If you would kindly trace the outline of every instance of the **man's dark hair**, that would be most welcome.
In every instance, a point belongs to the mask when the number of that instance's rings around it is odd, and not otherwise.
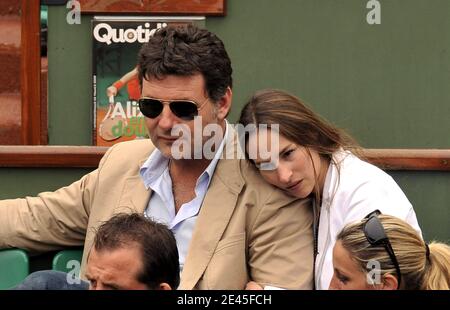
[[[148,219],[143,216],[136,213],[130,214],[119,214],[114,216],[99,227],[94,240],[94,246],[96,251],[111,250],[122,248],[126,248],[136,243],[140,248],[142,255],[141,259],[143,264],[143,268],[137,278],[138,281],[147,285],[149,289],[157,289],[160,283],[168,283],[172,289],[176,289],[179,285],[180,279],[179,257],[175,239],[173,233],[164,225]]]
[[[232,73],[231,62],[222,41],[214,34],[205,29],[201,29],[192,25],[175,27],[169,26],[158,30],[140,50],[138,58],[139,80],[142,86],[143,79],[156,78],[161,80],[164,76],[171,75],[190,76],[198,73],[202,74],[205,80],[205,86],[209,97],[216,102],[225,94],[227,87],[232,87]]]

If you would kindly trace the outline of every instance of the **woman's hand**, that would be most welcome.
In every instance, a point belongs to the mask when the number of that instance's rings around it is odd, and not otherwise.
[[[251,282],[248,282],[245,288],[245,290],[263,290],[263,287],[261,286],[257,283],[253,281],[249,281]]]

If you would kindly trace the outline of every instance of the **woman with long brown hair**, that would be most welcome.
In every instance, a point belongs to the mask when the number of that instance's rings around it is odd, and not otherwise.
[[[242,110],[239,123],[245,126],[252,125],[259,129],[250,132],[244,147],[249,160],[260,170],[261,175],[266,181],[283,190],[289,195],[300,198],[311,197],[316,217],[314,228],[316,238],[315,285],[316,289],[328,289],[333,274],[332,253],[337,235],[347,223],[362,219],[367,213],[379,208],[383,213],[393,215],[405,220],[420,234],[420,230],[413,207],[397,184],[388,174],[358,157],[358,147],[351,137],[316,114],[299,99],[283,91],[270,89],[256,92]],[[258,149],[262,147],[261,141],[275,134],[278,138],[278,147],[269,151],[277,156],[276,165],[265,165],[269,162],[274,163],[272,159],[262,158]],[[262,132],[265,125],[268,132]]]

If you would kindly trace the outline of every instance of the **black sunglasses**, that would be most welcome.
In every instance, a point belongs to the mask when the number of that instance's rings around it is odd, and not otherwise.
[[[367,220],[364,224],[363,228],[365,236],[369,243],[373,246],[383,245],[395,267],[397,273],[398,279],[398,283],[397,290],[400,286],[401,282],[401,274],[399,265],[389,239],[386,234],[383,226],[378,217],[381,213],[379,210],[375,210],[367,215],[365,218]]]
[[[144,116],[152,119],[158,117],[162,113],[165,103],[168,103],[171,111],[174,115],[181,119],[190,121],[194,119],[198,114],[199,111],[202,107],[208,100],[208,98],[202,103],[200,105],[193,101],[189,100],[163,100],[152,98],[144,97],[138,100],[140,110]]]

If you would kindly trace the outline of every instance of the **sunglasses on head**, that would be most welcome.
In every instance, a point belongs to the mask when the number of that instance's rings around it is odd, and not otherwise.
[[[363,229],[365,236],[370,245],[375,246],[382,245],[387,252],[391,260],[395,267],[397,273],[398,279],[398,283],[397,290],[400,286],[401,280],[401,275],[400,268],[393,249],[389,240],[386,234],[383,226],[378,216],[381,212],[379,210],[375,210],[367,215],[367,216],[364,218],[368,220],[364,223]]]
[[[207,98],[200,104],[190,100],[162,100],[148,97],[144,97],[140,99],[139,98],[138,102],[140,110],[144,116],[152,119],[157,117],[163,112],[164,104],[168,104],[171,111],[174,115],[183,120],[193,120],[197,116],[199,111],[208,100],[210,98]]]

